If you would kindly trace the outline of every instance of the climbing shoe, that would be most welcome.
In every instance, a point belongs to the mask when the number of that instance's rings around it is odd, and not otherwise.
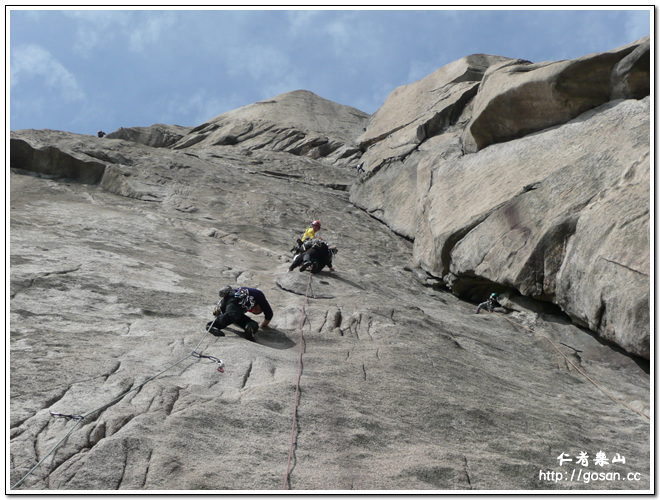
[[[225,336],[224,332],[216,327],[212,326],[211,327],[212,323],[210,321],[206,326],[207,331],[217,337],[224,336]]]
[[[300,267],[300,272],[302,272],[306,270],[311,266],[312,266],[312,262],[310,261],[305,261]]]
[[[247,335],[252,335],[258,331],[259,327],[258,322],[257,324],[254,320],[247,325],[244,329]]]

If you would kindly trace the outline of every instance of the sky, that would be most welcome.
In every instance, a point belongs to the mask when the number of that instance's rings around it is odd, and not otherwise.
[[[610,7],[571,9],[566,7],[452,8],[325,8],[283,7],[277,8],[235,7],[231,10],[215,7],[194,8],[165,6],[157,8],[106,7],[102,9],[79,7],[6,7],[6,78],[8,129],[51,129],[83,134],[95,134],[99,128],[109,133],[123,127],[143,127],[158,123],[194,127],[228,111],[295,90],[308,90],[323,98],[373,114],[395,88],[418,81],[443,66],[470,54],[483,53],[540,62],[577,58],[591,53],[609,51],[652,34],[652,7]]]

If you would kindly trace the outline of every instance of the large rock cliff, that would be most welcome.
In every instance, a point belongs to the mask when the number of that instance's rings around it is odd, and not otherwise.
[[[360,140],[367,176],[351,191],[351,200],[388,224],[396,232],[414,240],[414,259],[428,272],[443,279],[460,296],[477,301],[492,287],[555,303],[575,321],[636,355],[650,358],[649,300],[650,296],[650,142],[649,77],[650,47],[648,38],[622,48],[567,61],[538,63],[485,56],[470,56],[408,86],[395,90],[371,120]],[[414,109],[414,121],[399,109]]]
[[[452,63],[420,81],[396,90],[373,116],[298,90],[221,115],[195,128],[166,125],[121,129],[102,138],[49,130],[16,130],[10,138],[10,483],[15,490],[189,491],[560,490],[648,490],[653,484],[650,453],[649,312],[649,157],[648,41],[571,61],[537,64],[478,54]],[[218,338],[204,332],[220,289],[224,284],[261,288],[276,314],[251,343],[235,325]],[[321,236],[339,247],[333,270],[314,275],[288,270],[293,243],[313,218],[322,220]],[[492,291],[502,291],[504,309],[474,315],[475,307]]]

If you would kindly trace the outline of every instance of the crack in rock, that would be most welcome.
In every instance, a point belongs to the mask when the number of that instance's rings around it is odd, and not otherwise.
[[[245,374],[244,373],[243,377],[239,390],[244,389],[251,374],[253,366],[253,362],[250,362]]]

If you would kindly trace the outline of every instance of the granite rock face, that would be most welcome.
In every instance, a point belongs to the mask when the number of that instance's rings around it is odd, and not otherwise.
[[[557,304],[577,322],[634,354],[650,358],[649,297],[650,291],[649,226],[650,144],[650,104],[648,93],[649,38],[619,49],[567,61],[534,64],[518,60],[481,59],[491,64],[481,72],[482,80],[473,98],[458,108],[448,102],[445,114],[453,116],[447,125],[421,140],[402,140],[395,130],[404,130],[409,120],[389,115],[385,123],[377,123],[377,112],[370,123],[379,133],[366,132],[362,137],[379,137],[379,142],[362,143],[372,169],[351,189],[351,200],[398,233],[414,241],[414,260],[428,272],[443,279],[459,296],[476,301],[494,287]],[[451,74],[439,82],[442,72],[429,76],[430,84],[419,82],[392,94],[389,108],[420,107],[414,89],[431,84],[449,94],[457,87]],[[631,203],[616,203],[618,210],[605,209],[601,199],[621,195]],[[606,220],[591,216],[597,209]],[[406,151],[395,158],[390,151]],[[393,130],[389,137],[380,131]]]
[[[527,61],[509,61],[491,66],[485,73],[475,100],[472,117],[465,130],[462,138],[465,151],[470,153],[478,151],[489,145],[514,139],[566,122],[618,96],[613,94],[612,80],[627,81],[630,77],[634,81],[639,74],[644,79],[644,70],[631,64],[620,64],[641,44],[638,42],[625,47],[604,53],[593,54],[571,60],[533,64]],[[645,60],[650,61],[648,49]]]
[[[358,159],[360,152],[355,142],[355,137],[365,128],[369,115],[354,108],[343,106],[321,98],[310,92],[300,90],[283,94],[268,100],[258,102],[221,115],[195,128],[178,142],[173,145],[173,149],[196,149],[214,146],[221,150],[223,146],[231,146],[230,150],[251,151],[262,149],[285,152],[290,154],[324,161],[339,166],[346,166]]]
[[[121,139],[135,142],[153,147],[168,147],[173,145],[190,132],[191,128],[173,125],[157,124],[149,127],[141,127],[121,128],[105,136],[111,139]]]
[[[386,164],[406,157],[427,139],[441,134],[443,130],[456,121],[465,106],[475,95],[486,70],[492,65],[509,61],[509,59],[498,56],[476,54],[464,58],[443,67],[418,82],[400,87],[393,91],[382,106],[371,118],[367,129],[359,138],[360,148],[366,151],[362,159],[368,172],[377,171]]]
[[[383,109],[380,120],[300,91],[242,108],[187,131],[156,124],[151,130],[122,129],[103,138],[45,130],[15,131],[10,137],[10,483],[17,491],[296,491],[648,490],[652,483],[650,460],[650,385],[648,364],[595,335],[644,350],[644,338],[631,330],[650,310],[637,291],[648,285],[648,207],[642,201],[648,194],[648,98],[610,101],[558,126],[465,155],[460,139],[472,115],[476,80],[504,57],[471,57],[439,72],[427,89],[441,89],[445,77],[458,89],[442,89],[447,111],[419,102],[399,130],[386,134],[387,124],[400,114]],[[275,311],[273,321],[249,342],[235,325],[218,338],[204,332],[222,288],[225,284],[261,288]],[[339,248],[332,271],[314,275],[288,270],[294,241],[314,218],[322,221],[321,237]],[[476,304],[495,288],[503,291],[503,309],[474,315]],[[627,459],[602,469],[593,462],[599,452]],[[386,156],[388,137],[399,142],[418,141],[408,154],[396,146]],[[164,129],[183,133],[175,143],[163,143]],[[588,452],[590,463],[579,468],[574,461],[580,452]],[[557,472],[567,477],[579,469],[582,480],[557,480]],[[52,416],[51,412],[83,416],[82,421]],[[357,177],[355,167],[362,160],[368,173]],[[601,472],[611,473],[608,480],[590,479]]]
[[[633,98],[640,99],[650,94],[650,38],[646,38],[628,55],[619,61],[613,69],[611,86],[612,90],[611,97],[615,99],[618,98]]]

